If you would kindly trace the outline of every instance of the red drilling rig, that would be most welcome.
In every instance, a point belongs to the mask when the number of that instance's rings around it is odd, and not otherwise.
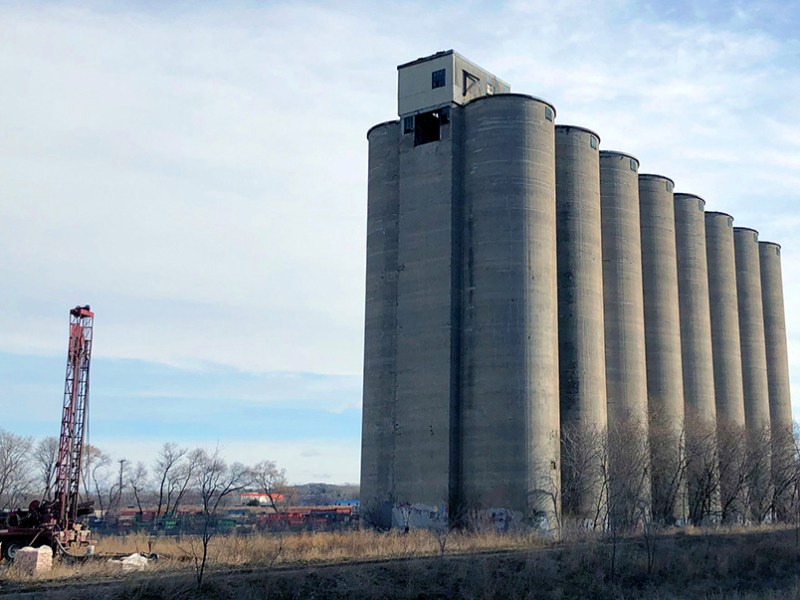
[[[31,502],[27,510],[19,509],[0,517],[0,546],[4,560],[12,560],[18,549],[25,546],[51,546],[56,554],[69,553],[71,548],[89,544],[90,531],[82,527],[79,518],[92,513],[93,502],[80,502],[80,485],[89,389],[89,378],[94,314],[88,305],[70,309],[70,329],[59,450],[56,466],[55,493],[53,497]]]

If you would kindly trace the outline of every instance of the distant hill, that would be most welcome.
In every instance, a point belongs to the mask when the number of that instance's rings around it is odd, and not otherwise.
[[[301,485],[291,486],[296,494],[297,501],[302,505],[325,505],[334,504],[338,501],[358,499],[359,495],[359,486],[355,484],[351,484],[337,485],[325,483],[309,483]]]

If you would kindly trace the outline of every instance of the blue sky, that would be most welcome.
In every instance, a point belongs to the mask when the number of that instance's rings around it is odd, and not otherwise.
[[[782,242],[793,389],[800,383],[800,255],[796,231],[800,225],[800,5],[787,2],[438,2],[45,2],[0,0],[0,280],[4,296],[0,320],[0,428],[36,436],[57,434],[69,307],[90,302],[97,312],[92,390],[91,441],[117,458],[149,460],[162,441],[221,446],[230,458],[252,462],[271,457],[287,468],[291,481],[358,481],[366,196],[366,129],[396,115],[396,65],[451,47],[509,82],[514,90],[546,98],[557,106],[557,122],[591,127],[601,135],[601,147],[638,155],[643,170],[673,177],[677,190],[703,195],[710,209],[731,212],[739,225],[760,229],[762,238]]]

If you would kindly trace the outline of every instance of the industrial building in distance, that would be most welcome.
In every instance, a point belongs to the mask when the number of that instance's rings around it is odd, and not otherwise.
[[[647,510],[675,524],[693,519],[691,476],[670,480],[694,440],[687,424],[707,424],[712,434],[736,426],[750,433],[791,431],[792,423],[779,244],[759,241],[756,230],[734,227],[731,215],[706,211],[702,197],[676,192],[669,176],[639,173],[640,161],[625,152],[600,150],[600,136],[584,127],[556,124],[556,107],[541,99],[511,92],[509,85],[451,50],[398,66],[398,119],[369,129],[368,215],[361,477],[361,506],[376,523],[403,527],[441,524],[467,514],[504,522],[556,529],[565,514],[606,519],[614,492],[599,474],[631,471],[622,461],[644,448]],[[608,452],[584,452],[590,438],[602,440]]]

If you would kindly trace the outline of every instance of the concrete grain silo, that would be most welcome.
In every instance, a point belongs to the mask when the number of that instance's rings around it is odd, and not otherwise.
[[[709,286],[716,408],[718,424],[724,427],[743,427],[745,421],[739,322],[733,230],[733,218],[724,212],[705,212],[706,240]]]
[[[457,210],[460,192],[460,107],[453,107],[445,123],[431,117],[432,125],[417,117],[424,124],[401,135],[399,145],[399,176],[397,341],[395,415],[394,489],[396,503],[423,505],[444,515],[448,506],[456,502],[458,470],[458,403],[460,284],[460,267],[453,257],[459,252],[461,228]],[[428,142],[424,136],[435,134],[437,140]]]
[[[648,440],[647,388],[638,179],[638,160],[624,152],[600,151],[600,166],[604,325],[610,471],[609,509],[612,520],[622,526],[632,526],[646,514],[632,514],[627,508],[631,504],[644,506],[644,513],[650,512],[646,505],[650,495]]]
[[[683,457],[692,456],[686,472],[692,520],[764,518],[763,498],[774,498],[773,514],[786,516],[789,504],[777,495],[785,465],[794,464],[793,444],[785,462],[775,434],[792,426],[779,245],[757,242],[755,231],[733,228],[730,215],[704,211],[704,200],[691,194],[672,194],[672,180],[658,175],[638,175],[639,161],[625,153],[598,150],[599,136],[581,127],[554,125],[555,107],[528,95],[512,94],[506,83],[450,49],[398,66],[398,120],[378,124],[367,132],[369,147],[361,484],[362,517],[365,522],[404,529],[465,524],[464,518],[489,519],[497,529],[537,526],[552,530],[562,523],[560,502],[572,518],[631,530],[651,518],[668,524],[687,516]],[[719,497],[698,490],[717,476]],[[746,460],[759,455],[765,461],[754,470]],[[706,441],[710,449],[704,463],[697,461]]]
[[[639,176],[640,211],[648,400],[652,464],[654,516],[669,520],[686,519],[685,489],[676,474],[680,472],[684,450],[684,406],[675,222],[675,212],[672,180],[661,175],[643,174]]]
[[[746,507],[752,520],[759,522],[769,508],[770,501],[772,440],[770,428],[769,386],[768,388],[763,305],[762,300],[758,232],[750,228],[734,227],[734,238],[740,337],[745,415],[745,423],[751,460],[757,461],[748,473],[748,503]]]
[[[792,416],[789,377],[788,354],[780,250],[780,245],[772,242],[759,242],[760,269],[766,350],[770,413],[770,422],[773,430],[792,431]]]
[[[767,376],[766,348],[762,300],[758,232],[750,228],[734,227],[734,240],[740,338],[744,397],[745,423],[749,434],[758,434],[770,425],[769,392]]]
[[[684,397],[687,418],[698,419],[704,422],[716,423],[716,410],[714,390],[713,354],[711,336],[711,321],[705,227],[705,200],[692,194],[679,193],[674,195],[678,280]]]
[[[780,245],[770,242],[759,242],[760,272],[765,335],[770,416],[771,444],[771,463],[775,496],[773,509],[776,517],[783,519],[791,518],[792,485],[787,485],[794,476],[796,448],[793,432],[788,357],[780,251]]]
[[[696,195],[676,193],[674,199],[681,342],[687,454],[694,457],[687,475],[689,516],[694,523],[699,523],[710,514],[715,514],[719,511],[718,470],[716,447],[716,409],[714,387],[714,373],[705,226],[705,201]]]
[[[556,263],[554,107],[543,101],[519,94],[506,94],[474,100],[464,107],[464,245],[462,364],[462,487],[465,506],[507,508],[554,528],[556,521],[560,481]]]
[[[639,219],[638,160],[626,154],[610,151],[600,151],[600,160],[604,325],[608,420],[615,423],[632,420],[647,426],[647,391],[644,318],[641,261],[641,243]]]
[[[557,124],[555,141],[556,155],[556,229],[558,266],[558,315],[560,409],[562,433],[562,486],[565,512],[587,518],[598,517],[598,504],[603,505],[602,455],[592,450],[604,442],[607,429],[607,410],[603,303],[598,301],[603,295],[603,271],[601,233],[599,138],[593,131],[579,127]]]
[[[399,121],[394,121],[372,127],[367,135],[369,141],[366,290],[361,475],[361,492],[365,506],[369,506],[384,527],[390,524],[390,515],[384,510],[381,515],[382,504],[394,494],[394,440],[393,436],[396,382],[396,351],[398,227],[399,193]]]

